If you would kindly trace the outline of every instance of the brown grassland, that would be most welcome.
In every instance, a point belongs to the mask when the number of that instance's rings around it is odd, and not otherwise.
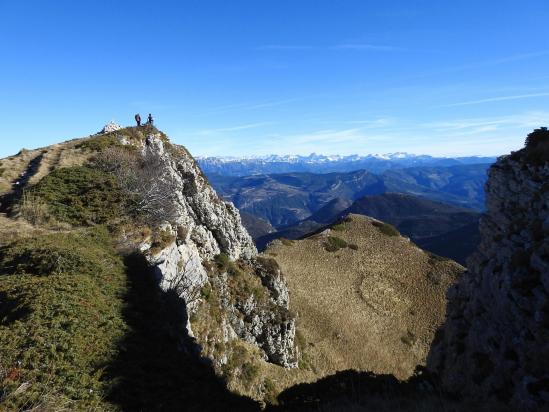
[[[444,319],[446,302],[445,292],[465,269],[451,260],[435,259],[404,237],[388,235],[379,230],[374,219],[358,215],[351,215],[343,230],[324,232],[288,245],[278,242],[268,248],[266,254],[274,257],[279,264],[289,284],[291,309],[298,313],[300,338],[304,352],[303,365],[315,371],[315,375],[322,376],[346,369],[354,369],[394,375],[400,379],[406,379],[412,374],[416,366],[424,363],[435,332]],[[345,247],[334,252],[326,251],[326,240],[335,233],[348,244],[356,245],[357,249]]]

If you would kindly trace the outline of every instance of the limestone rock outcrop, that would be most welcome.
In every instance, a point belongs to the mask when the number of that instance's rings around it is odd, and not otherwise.
[[[105,134],[115,132],[123,128],[118,124],[112,121],[111,121],[107,123],[99,133],[100,134]]]
[[[549,162],[538,158],[536,162],[531,161],[532,155],[527,148],[508,156],[503,156],[491,168],[486,186],[487,210],[480,221],[481,243],[478,250],[468,261],[468,271],[448,294],[449,300],[446,323],[436,339],[428,360],[428,367],[439,375],[444,389],[469,397],[487,400],[492,398],[509,403],[518,410],[536,410],[549,402]]]
[[[201,293],[205,287],[214,288],[221,298],[220,309],[224,320],[222,324],[224,340],[228,341],[236,337],[256,346],[263,351],[265,360],[287,367],[295,367],[297,363],[294,344],[295,328],[295,317],[289,314],[288,289],[280,273],[266,268],[256,259],[257,251],[252,239],[242,224],[238,210],[233,205],[220,199],[207,180],[190,154],[184,148],[171,145],[161,135],[152,133],[144,141],[140,149],[143,156],[156,159],[156,163],[162,170],[158,175],[161,184],[169,187],[173,194],[169,199],[166,220],[156,229],[158,237],[164,240],[155,246],[153,237],[139,247],[156,273],[160,287],[165,291],[174,290],[184,299],[186,312],[191,316],[196,312],[203,297]],[[232,261],[241,259],[264,284],[263,300],[259,302],[256,295],[237,290],[231,298],[228,292],[229,275],[225,272],[213,279],[203,265],[221,254]],[[221,365],[226,360],[222,359],[212,359]],[[191,325],[188,321],[187,330],[192,337]],[[122,137],[119,142],[127,145],[128,141]]]

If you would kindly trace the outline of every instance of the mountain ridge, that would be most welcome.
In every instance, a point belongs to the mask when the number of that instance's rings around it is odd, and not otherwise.
[[[307,156],[295,155],[277,155],[230,157],[201,156],[197,158],[198,163],[207,175],[216,174],[228,176],[246,176],[260,174],[303,172],[321,173],[342,172],[349,172],[362,169],[375,173],[381,173],[386,170],[422,166],[441,166],[462,165],[486,163],[493,163],[497,157],[489,156],[442,157],[436,157],[428,155],[419,155],[397,152],[398,153],[358,155],[321,155],[313,153]]]

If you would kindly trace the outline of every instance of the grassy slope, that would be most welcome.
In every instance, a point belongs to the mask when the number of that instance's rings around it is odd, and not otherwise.
[[[304,362],[321,377],[347,368],[393,374],[402,379],[409,377],[417,365],[423,363],[436,329],[445,320],[445,291],[464,269],[453,261],[434,259],[403,237],[395,236],[393,230],[363,216],[351,215],[352,221],[340,225],[327,236],[320,234],[298,241],[274,244],[266,252],[277,260],[286,276],[291,291],[290,308],[298,313],[302,338],[306,342]],[[351,245],[332,252],[334,243]],[[335,242],[333,238],[343,240]]]
[[[122,314],[123,302],[121,298],[126,293],[126,278],[122,259],[115,254],[107,232],[103,227],[69,233],[41,235],[12,243],[1,250],[0,294],[3,302],[1,315],[0,346],[3,350],[1,362],[3,401],[8,408],[25,405],[30,406],[45,402],[49,405],[65,405],[71,409],[99,407],[107,388],[104,379],[104,370],[117,351],[116,345],[127,330]]]
[[[197,410],[255,410],[257,406],[254,402],[230,393],[215,375],[212,368],[180,350],[186,339],[179,298],[161,293],[142,258],[120,255],[115,248],[120,227],[133,219],[123,213],[124,199],[111,177],[83,165],[97,150],[117,143],[112,136],[102,136],[58,145],[44,150],[50,154],[47,164],[39,164],[26,189],[46,205],[47,218],[41,226],[33,226],[22,220],[0,216],[0,336],[0,410],[15,410],[37,408],[44,410]],[[121,132],[129,139],[141,139],[141,131],[127,129]],[[25,152],[19,160],[23,164],[33,158]],[[9,197],[11,201],[23,201],[17,197]]]

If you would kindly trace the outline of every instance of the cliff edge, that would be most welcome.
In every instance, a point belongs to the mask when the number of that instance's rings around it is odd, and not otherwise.
[[[479,399],[493,398],[506,402],[521,410],[534,410],[549,401],[549,133],[546,127],[529,134],[525,149],[502,157],[491,167],[486,187],[487,209],[480,222],[481,243],[477,252],[468,260],[468,270],[450,291],[446,322],[436,339],[428,361],[429,367],[440,375],[442,387],[447,391]]]

